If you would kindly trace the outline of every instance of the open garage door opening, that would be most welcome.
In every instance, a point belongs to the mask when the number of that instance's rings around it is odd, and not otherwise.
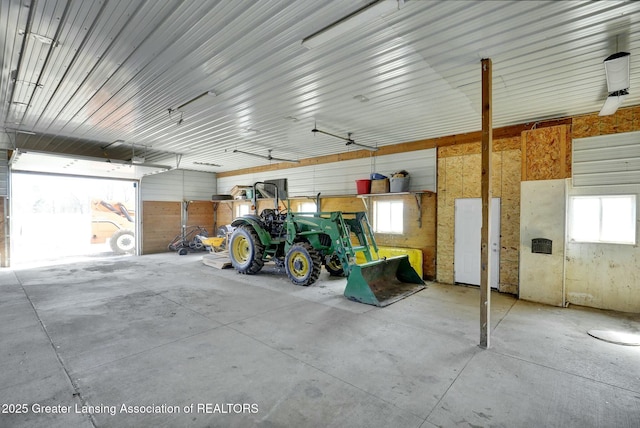
[[[41,265],[72,261],[87,258],[122,256],[136,254],[136,212],[137,202],[136,181],[90,178],[14,172],[11,178],[12,197],[11,234],[11,266]]]

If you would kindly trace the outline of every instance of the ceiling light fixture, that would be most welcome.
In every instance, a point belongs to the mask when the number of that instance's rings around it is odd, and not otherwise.
[[[104,150],[108,148],[115,148],[121,146],[123,143],[124,145],[124,140],[116,140],[106,145],[101,147],[102,150]]]
[[[5,131],[9,132],[13,132],[17,134],[21,134],[33,136],[37,134],[35,132],[22,130],[10,128],[5,128]]]
[[[205,97],[215,97],[218,95],[213,90],[209,90],[209,91],[203,93],[187,101],[179,106],[175,109],[169,109],[170,112],[182,109],[192,103]]]
[[[354,145],[373,152],[379,150],[379,148],[357,143],[351,138],[352,133],[347,133],[348,137],[346,138],[324,131],[318,129],[314,127],[315,128],[311,130],[314,134],[319,133],[327,135],[344,140],[347,146]]]
[[[45,36],[33,33],[31,33],[31,36],[35,39],[43,44],[48,45],[53,45],[54,47],[58,47],[59,43],[54,41],[53,39]]]
[[[372,2],[330,25],[302,40],[302,45],[308,49],[315,48],[345,33],[356,29],[382,16],[390,14],[401,8],[404,4],[404,0],[378,0]]]
[[[370,101],[368,100],[370,99],[363,95],[357,95],[353,97],[354,99],[359,101],[363,103]]]
[[[221,165],[212,163],[204,162],[194,161],[193,164],[205,166],[217,167],[221,167]]]
[[[268,155],[262,155],[257,153],[244,151],[235,149],[234,148],[233,153],[239,153],[252,156],[262,158],[271,161],[277,161],[293,163],[300,163],[300,161],[298,160],[289,159],[273,157],[271,154],[273,150],[274,149],[268,149]]]
[[[621,105],[626,97],[629,93],[630,81],[630,53],[626,52],[619,52],[609,56],[604,60],[604,64],[606,77],[608,96],[598,116],[613,115]]]

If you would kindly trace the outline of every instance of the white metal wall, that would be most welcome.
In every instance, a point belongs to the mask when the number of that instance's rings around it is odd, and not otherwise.
[[[9,180],[9,172],[7,154],[7,150],[0,150],[0,197],[7,197],[8,195],[9,188],[8,184]]]
[[[640,132],[623,133],[576,139],[573,140],[573,170],[573,187],[632,184],[640,184]]]
[[[371,172],[377,172],[389,176],[396,171],[404,169],[410,173],[410,191],[425,190],[436,192],[436,149],[424,150],[360,159],[286,169],[278,171],[271,171],[217,178],[217,188],[219,194],[229,194],[234,185],[250,185],[257,181],[262,181],[270,179],[288,178],[288,195],[293,196],[311,196],[320,192],[326,195],[347,195],[356,193],[356,187],[355,180],[369,178]]]
[[[172,170],[167,172],[146,176],[142,178],[140,188],[140,197],[142,201],[172,201],[195,200],[211,200],[212,194],[216,193],[216,179],[215,174],[211,173],[185,170]]]

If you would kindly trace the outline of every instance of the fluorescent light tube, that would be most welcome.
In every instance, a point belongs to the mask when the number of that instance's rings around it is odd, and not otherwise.
[[[364,7],[308,37],[302,41],[302,45],[309,49],[317,47],[349,31],[351,31],[380,17],[394,12],[399,9],[403,1],[395,0],[379,0]]]

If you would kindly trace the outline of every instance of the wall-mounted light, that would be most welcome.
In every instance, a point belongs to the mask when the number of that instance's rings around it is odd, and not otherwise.
[[[622,90],[628,90],[630,86],[630,53],[626,52],[620,52],[607,57],[604,61],[608,92],[610,93]]]
[[[604,60],[604,64],[607,84],[608,96],[602,108],[599,113],[599,116],[605,116],[614,114],[621,105],[626,97],[629,93],[630,81],[630,53],[626,52],[618,52],[608,57]]]
[[[617,110],[622,104],[628,93],[627,91],[618,91],[609,95],[599,113],[599,116],[605,116],[614,114]]]
[[[306,38],[302,40],[302,45],[308,49],[315,48],[345,33],[356,29],[382,16],[390,14],[401,8],[404,4],[404,0],[378,0],[367,5],[349,15],[326,27]]]

